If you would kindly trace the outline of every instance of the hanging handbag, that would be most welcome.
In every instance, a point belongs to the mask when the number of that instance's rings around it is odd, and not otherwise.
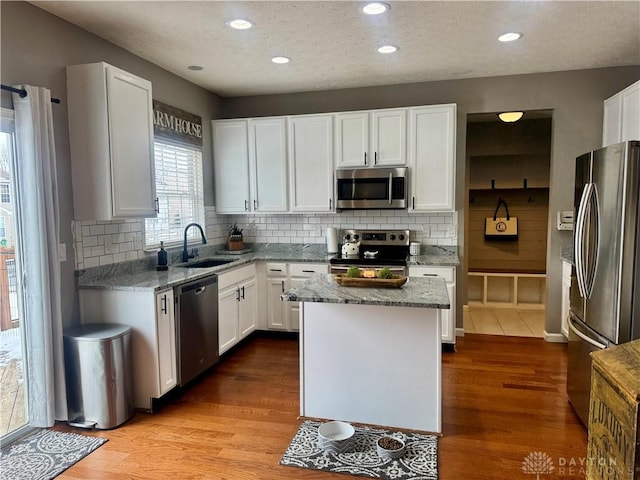
[[[493,217],[486,217],[485,222],[485,239],[490,240],[518,240],[518,226],[517,217],[510,216],[507,204],[503,199],[500,199],[495,210]],[[502,204],[506,212],[506,217],[497,217],[498,213]]]

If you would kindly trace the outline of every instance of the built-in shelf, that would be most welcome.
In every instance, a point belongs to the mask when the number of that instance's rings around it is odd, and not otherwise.
[[[468,305],[504,308],[517,308],[544,309],[546,302],[546,274],[540,273],[468,272]]]

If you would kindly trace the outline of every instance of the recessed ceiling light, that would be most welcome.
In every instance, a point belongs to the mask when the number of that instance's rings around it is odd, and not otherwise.
[[[285,64],[290,62],[290,60],[288,57],[280,56],[276,56],[271,59],[272,62],[278,64]]]
[[[192,71],[199,71],[203,70],[203,67],[198,65],[190,65],[186,68]]]
[[[238,19],[234,19],[228,22],[227,21],[227,25],[234,29],[243,30],[249,29],[255,24],[251,21],[246,19],[242,19],[240,18]]]
[[[499,113],[498,116],[502,121],[508,123],[512,123],[518,121],[523,116],[523,112],[519,112],[515,111],[513,112],[507,112]]]
[[[392,45],[387,45],[380,47],[376,50],[380,53],[384,53],[384,54],[396,52],[397,51],[397,47]]]
[[[390,5],[385,3],[379,2],[372,2],[366,4],[362,9],[363,12],[370,15],[377,15],[381,14],[390,9]]]
[[[498,39],[501,42],[511,42],[519,39],[523,36],[521,33],[513,32],[509,32],[499,36]]]

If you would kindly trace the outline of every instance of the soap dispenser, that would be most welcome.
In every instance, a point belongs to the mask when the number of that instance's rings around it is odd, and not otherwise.
[[[160,243],[160,249],[157,254],[157,264],[156,268],[159,272],[160,271],[168,270],[168,265],[167,258],[168,256],[166,250],[164,249],[164,245],[162,241]]]

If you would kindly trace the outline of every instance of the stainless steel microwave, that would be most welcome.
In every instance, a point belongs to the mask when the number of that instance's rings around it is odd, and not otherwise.
[[[408,207],[408,168],[403,168],[376,168],[342,169],[336,171],[337,209],[403,209]]]

